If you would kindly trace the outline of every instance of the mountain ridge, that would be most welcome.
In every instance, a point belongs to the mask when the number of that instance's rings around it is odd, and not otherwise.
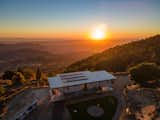
[[[159,64],[160,56],[159,57],[160,51],[160,36],[158,33],[157,35],[144,39],[143,39],[136,41],[131,42],[123,45],[118,45],[112,48],[105,50],[102,52],[91,56],[85,59],[83,59],[68,66],[64,72],[69,72],[87,70],[99,70],[104,69],[111,72],[122,72],[127,71],[128,68],[139,63],[144,62],[154,62],[158,64]]]

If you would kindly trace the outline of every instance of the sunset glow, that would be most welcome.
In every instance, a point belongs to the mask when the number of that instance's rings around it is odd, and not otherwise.
[[[105,32],[99,29],[98,29],[94,31],[93,30],[92,36],[91,34],[92,39],[99,40],[101,40],[105,38]]]
[[[106,30],[106,25],[102,24],[103,25],[99,25],[93,29],[90,35],[91,39],[94,40],[104,40],[108,37],[107,33],[108,34]]]
[[[59,1],[49,1],[41,0],[37,3],[36,1],[28,0],[2,0],[0,3],[0,14],[1,18],[0,23],[0,38],[15,38],[19,37],[24,38],[38,38],[73,39],[88,39],[97,40],[108,39],[108,37],[112,39],[132,39],[149,36],[160,32],[159,21],[160,17],[159,14],[160,6],[159,8],[160,1],[149,2],[151,1],[141,1],[137,0],[131,1],[115,0],[111,1],[99,0],[91,1],[93,0],[72,1],[69,2],[65,0]],[[133,7],[127,7],[131,5]],[[105,26],[104,28],[101,26]]]

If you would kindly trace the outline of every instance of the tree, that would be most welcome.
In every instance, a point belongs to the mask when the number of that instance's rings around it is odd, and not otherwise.
[[[36,79],[38,82],[37,86],[38,85],[39,86],[41,82],[41,80],[40,82],[42,74],[39,66],[38,65],[36,72]]]
[[[5,92],[5,88],[2,86],[0,86],[0,95],[4,94]]]
[[[24,85],[26,82],[24,75],[20,72],[16,72],[12,79],[13,80],[13,84],[16,85]]]
[[[143,63],[139,64],[135,66],[130,68],[129,71],[131,76],[131,80],[133,80],[143,86],[147,85],[149,82],[154,81],[158,81],[160,78],[160,68],[154,63]]]
[[[41,76],[40,83],[42,85],[48,85],[48,78],[46,74],[42,73],[41,72]]]
[[[42,76],[41,72],[40,67],[38,67],[36,73],[36,80],[40,80],[41,78],[41,74]]]
[[[7,72],[6,70],[2,76],[3,79],[6,80],[11,80],[15,73],[13,71],[9,71],[9,69]]]
[[[154,49],[154,58],[156,63],[160,64],[160,46],[156,47]]]
[[[26,80],[34,80],[35,78],[35,72],[30,68],[25,68],[21,70],[21,72],[24,76]]]
[[[10,86],[13,84],[12,81],[13,80],[6,80],[7,85]]]

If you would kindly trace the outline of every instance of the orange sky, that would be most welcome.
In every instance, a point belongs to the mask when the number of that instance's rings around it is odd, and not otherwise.
[[[74,39],[88,39],[88,33],[89,35],[93,26],[95,27],[99,24],[103,24],[107,25],[107,30],[110,35],[110,39],[135,39],[149,36],[154,35],[160,33],[160,29],[159,22],[160,18],[159,14],[160,8],[160,1],[138,0],[115,0],[109,1],[111,0],[106,1],[102,0],[91,0],[69,1],[65,0],[59,1],[54,1],[38,0],[38,2],[35,0],[34,1],[30,0],[2,0],[0,3],[0,14],[1,18],[0,23],[0,37],[12,37],[35,38],[51,38]]]

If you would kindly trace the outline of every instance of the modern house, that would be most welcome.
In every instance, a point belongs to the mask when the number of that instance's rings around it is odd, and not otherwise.
[[[79,72],[73,72],[69,73],[59,74],[57,76],[48,78],[50,89],[51,100],[54,101],[58,101],[64,99],[66,99],[64,98],[71,95],[74,96],[79,95],[85,93],[93,93],[97,91],[98,90],[104,91],[108,91],[113,90],[112,85],[116,77],[109,73],[105,71],[93,71],[95,72],[87,71],[83,71]]]

